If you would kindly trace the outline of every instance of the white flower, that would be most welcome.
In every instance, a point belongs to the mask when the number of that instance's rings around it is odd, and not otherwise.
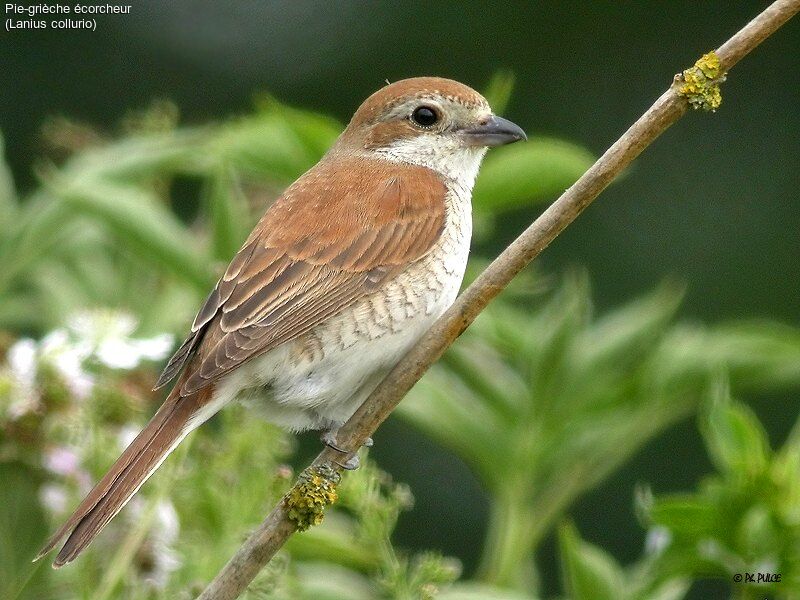
[[[110,368],[129,370],[138,366],[142,359],[157,360],[164,358],[172,348],[173,338],[168,333],[151,338],[145,339],[111,339],[103,341],[99,346],[96,352],[97,359]]]
[[[77,338],[88,341],[95,347],[107,339],[124,339],[129,337],[136,328],[137,323],[134,317],[127,312],[108,310],[82,311],[73,315],[67,320],[67,327]]]
[[[157,505],[156,514],[156,525],[151,531],[151,547],[153,554],[153,567],[150,572],[146,574],[145,581],[159,589],[163,589],[168,581],[169,574],[181,567],[181,562],[172,546],[178,538],[179,528],[179,522],[177,513],[172,503],[167,501],[162,501]]]
[[[93,310],[75,314],[68,321],[67,326],[50,332],[37,343],[30,339],[21,339],[10,348],[7,355],[8,367],[1,373],[12,381],[7,408],[8,417],[15,419],[37,408],[40,400],[36,385],[37,366],[41,363],[52,366],[74,397],[84,399],[90,395],[97,379],[87,368],[87,364],[93,360],[113,369],[128,370],[134,369],[144,360],[161,360],[169,354],[173,344],[173,336],[166,334],[158,335],[148,338],[135,338],[131,337],[137,325],[136,319],[128,313],[111,310]]]
[[[668,528],[661,526],[654,526],[647,533],[645,543],[645,550],[647,554],[654,555],[660,555],[670,544],[672,540],[672,534]]]
[[[78,454],[73,450],[66,447],[56,447],[46,451],[43,458],[45,468],[55,474],[65,476],[77,474],[80,464]]]
[[[138,366],[142,360],[159,360],[165,358],[172,348],[173,337],[167,333],[150,338],[138,339],[130,337],[138,324],[132,315],[117,311],[97,311],[80,313],[72,317],[69,321],[68,327],[75,336],[91,345],[95,358],[103,364],[114,369],[130,370]]]
[[[158,525],[155,529],[157,538],[164,544],[172,544],[177,540],[180,528],[178,515],[172,503],[164,500],[158,503],[156,511],[156,520]]]
[[[36,369],[36,342],[31,339],[25,338],[18,341],[9,348],[7,355],[7,361],[11,372],[18,381],[29,388],[33,388],[35,379]]]
[[[125,424],[119,431],[117,435],[120,451],[124,451],[134,440],[140,431],[140,429],[130,424]]]
[[[48,334],[41,340],[39,348],[39,359],[53,366],[62,378],[72,394],[80,399],[85,399],[91,392],[95,382],[94,377],[84,369],[83,365],[92,353],[92,345],[85,340],[73,341],[67,330],[57,329]]]
[[[41,486],[39,490],[39,496],[40,504],[47,510],[54,514],[60,514],[66,511],[67,507],[68,495],[64,487],[56,484],[49,483]]]
[[[140,571],[144,582],[157,589],[163,589],[168,582],[169,574],[179,568],[181,563],[176,552],[172,547],[178,537],[180,527],[177,513],[172,503],[167,500],[160,500],[155,508],[155,513],[147,535],[139,551],[139,555],[142,560],[141,564],[147,566]],[[147,503],[136,496],[131,502],[130,518],[136,523],[141,519],[146,511]]]
[[[26,338],[18,341],[9,348],[7,355],[8,371],[11,381],[11,400],[7,409],[9,418],[13,420],[18,418],[25,414],[34,410],[38,404],[39,397],[35,387],[36,365],[36,341]]]
[[[138,351],[143,358],[150,360],[161,360],[169,356],[173,348],[174,342],[174,336],[170,334],[161,334],[154,337],[135,340]]]

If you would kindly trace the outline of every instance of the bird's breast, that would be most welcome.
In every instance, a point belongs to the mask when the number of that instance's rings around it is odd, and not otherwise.
[[[446,219],[441,236],[425,256],[408,267],[385,285],[345,312],[333,327],[346,338],[345,343],[353,343],[360,338],[373,339],[387,335],[398,334],[409,328],[413,329],[417,338],[437,318],[453,303],[461,285],[468,258],[472,227],[469,189],[454,185],[448,188]]]

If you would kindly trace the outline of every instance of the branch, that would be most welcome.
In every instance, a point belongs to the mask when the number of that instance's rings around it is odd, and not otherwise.
[[[605,188],[624,169],[664,131],[686,113],[689,107],[715,109],[721,100],[718,84],[723,81],[726,72],[800,10],[800,0],[777,0],[712,54],[707,54],[691,68],[676,76],[672,85],[597,161],[593,166],[510,245],[498,257],[459,297],[453,305],[402,359],[340,430],[336,438],[341,448],[359,449],[431,365],[523,268],[544,250]],[[286,496],[249,537],[197,600],[232,600],[238,597],[277,551],[298,528],[297,507]],[[302,522],[302,528],[321,520],[321,499],[336,497],[327,490],[338,478],[340,454],[327,446],[304,473],[303,485],[307,490],[309,480],[329,480],[323,494],[309,498],[308,504],[316,503],[318,509]],[[295,501],[298,494],[289,492]]]

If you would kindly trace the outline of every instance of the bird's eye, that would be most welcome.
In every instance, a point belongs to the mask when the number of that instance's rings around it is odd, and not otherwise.
[[[427,128],[431,127],[439,121],[439,114],[434,108],[422,105],[416,108],[410,117],[415,123],[421,127]]]

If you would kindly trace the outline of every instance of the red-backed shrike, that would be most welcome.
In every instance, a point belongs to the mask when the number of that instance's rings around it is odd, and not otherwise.
[[[180,376],[161,408],[38,555],[43,556],[68,536],[53,565],[57,568],[73,560],[111,520],[184,437],[227,404],[239,398],[257,407],[272,421],[291,430],[321,429],[331,432],[348,419],[388,371],[453,302],[461,285],[471,241],[471,191],[486,148],[526,139],[520,127],[492,113],[486,99],[466,85],[442,78],[413,78],[388,85],[366,99],[326,156],[285,191],[263,216],[197,314],[188,337],[167,365],[156,387]]]

